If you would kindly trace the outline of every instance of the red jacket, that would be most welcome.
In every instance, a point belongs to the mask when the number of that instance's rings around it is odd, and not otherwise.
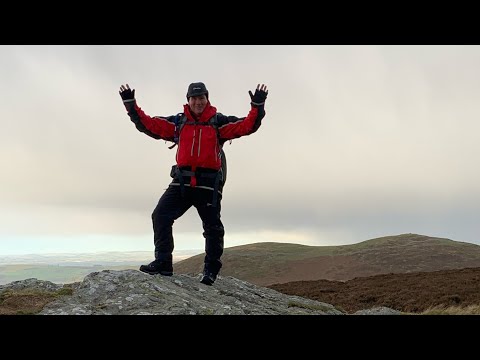
[[[188,105],[184,105],[184,111],[187,121],[178,134],[178,145],[176,157],[177,165],[182,168],[189,167],[194,172],[200,168],[219,170],[221,166],[220,150],[222,144],[226,141],[253,133],[260,127],[262,119],[265,115],[264,106],[252,106],[247,116],[243,118],[232,116],[226,116],[220,113],[208,102],[206,108],[197,120],[191,112]],[[146,114],[136,103],[125,103],[129,116],[139,130],[154,138],[173,142],[176,134],[175,115],[163,117],[159,116],[152,117]],[[218,134],[216,128],[210,124],[210,119],[217,114]],[[195,186],[195,181],[190,185]]]

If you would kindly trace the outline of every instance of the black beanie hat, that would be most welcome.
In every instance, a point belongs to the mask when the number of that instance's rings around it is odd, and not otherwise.
[[[204,83],[202,82],[195,82],[197,83],[192,83],[189,85],[186,97],[188,99],[193,96],[198,96],[203,95],[205,94],[208,100],[209,93]]]

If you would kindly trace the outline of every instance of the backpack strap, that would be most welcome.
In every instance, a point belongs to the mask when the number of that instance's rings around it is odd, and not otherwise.
[[[215,128],[217,135],[218,140],[221,147],[223,146],[223,143],[220,142],[220,135],[218,123],[217,113],[216,112],[214,116],[210,118],[209,123],[209,124]]]
[[[226,156],[224,151],[223,148],[225,141],[222,142],[220,139],[220,133],[218,123],[217,112],[209,121],[209,122],[216,130],[218,141],[220,147],[220,151],[219,155],[221,158],[221,168],[223,180],[223,184],[225,185],[227,173],[227,169]]]
[[[175,115],[174,122],[175,126],[174,137],[174,144],[173,144],[167,148],[172,149],[178,144],[179,139],[179,136],[181,129],[185,124],[186,116],[182,113],[177,113],[179,114]]]

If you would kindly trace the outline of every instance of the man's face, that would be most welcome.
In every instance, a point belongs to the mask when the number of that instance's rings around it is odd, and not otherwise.
[[[188,104],[191,110],[195,115],[200,116],[201,114],[204,110],[206,106],[208,101],[206,95],[202,95],[198,96],[191,96],[188,100]]]

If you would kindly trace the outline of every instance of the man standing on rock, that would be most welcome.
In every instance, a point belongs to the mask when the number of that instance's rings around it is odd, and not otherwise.
[[[155,259],[150,264],[141,266],[140,270],[149,274],[159,274],[169,276],[173,275],[172,255],[174,244],[172,229],[173,223],[192,206],[196,208],[203,224],[205,243],[205,253],[203,275],[200,282],[212,286],[222,266],[221,258],[224,246],[224,229],[221,219],[221,203],[223,186],[225,182],[225,175],[222,169],[222,146],[225,141],[251,134],[257,131],[265,114],[264,106],[268,93],[267,86],[258,84],[254,94],[249,90],[251,109],[246,117],[227,116],[217,112],[216,108],[212,106],[209,100],[209,93],[204,83],[196,82],[189,85],[186,96],[188,103],[183,106],[183,112],[176,115],[151,117],[143,112],[136,102],[134,89],[130,89],[129,85],[121,85],[119,92],[131,120],[138,130],[153,138],[171,141],[178,145],[176,155],[176,164],[171,170],[172,181],[160,199],[152,215],[154,235]]]

